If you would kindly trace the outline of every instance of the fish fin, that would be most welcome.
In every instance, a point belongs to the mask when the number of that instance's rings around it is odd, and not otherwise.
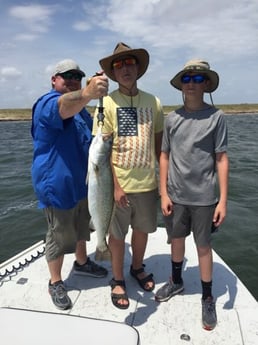
[[[87,172],[86,179],[85,178],[86,185],[88,185],[89,179],[89,172]]]
[[[100,251],[97,247],[96,249],[95,256],[95,260],[98,261],[111,261],[111,253],[109,249],[108,248],[103,251]]]
[[[94,165],[93,168],[95,173],[98,173],[99,171],[99,166],[98,165]]]

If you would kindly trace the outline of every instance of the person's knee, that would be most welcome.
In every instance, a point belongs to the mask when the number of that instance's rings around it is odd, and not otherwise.
[[[197,249],[199,258],[200,257],[206,256],[211,254],[211,250],[212,251],[210,246],[198,246]]]

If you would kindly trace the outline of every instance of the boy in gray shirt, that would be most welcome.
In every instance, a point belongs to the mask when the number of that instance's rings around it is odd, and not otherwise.
[[[211,228],[220,226],[225,219],[228,188],[228,179],[229,163],[227,153],[227,127],[222,111],[215,108],[212,101],[211,93],[218,87],[219,77],[217,73],[211,70],[209,65],[206,61],[198,60],[190,60],[184,67],[171,81],[171,85],[182,91],[184,105],[179,109],[168,114],[164,124],[164,128],[160,162],[160,181],[161,207],[164,217],[168,234],[168,240],[171,245],[172,275],[171,279],[157,291],[155,297],[157,301],[162,302],[166,301],[183,290],[182,269],[185,250],[185,239],[192,231],[197,249],[202,288],[202,321],[204,329],[211,330],[216,326],[217,320],[215,304],[212,294],[212,263]],[[204,92],[210,93],[212,106],[204,102]],[[216,171],[218,176],[219,188],[219,199],[216,194]]]

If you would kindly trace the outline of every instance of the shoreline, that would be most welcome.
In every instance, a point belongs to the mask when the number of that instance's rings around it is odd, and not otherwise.
[[[249,115],[258,114],[258,104],[238,104],[234,105],[215,105],[216,108],[220,109],[227,115],[240,115],[238,114]],[[0,109],[0,121],[31,121],[31,109]],[[182,105],[176,105],[174,106],[163,106],[164,114],[167,115],[171,111],[177,109]],[[96,107],[91,106],[85,107],[93,116]]]

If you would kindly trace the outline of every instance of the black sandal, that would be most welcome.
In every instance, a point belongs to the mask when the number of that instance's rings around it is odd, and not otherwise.
[[[135,278],[139,284],[142,289],[149,292],[153,291],[155,287],[155,283],[153,279],[153,275],[152,273],[143,278],[142,279],[138,278],[138,275],[143,272],[144,272],[144,268],[145,267],[144,263],[140,269],[133,269],[133,268],[131,264],[130,271],[131,276]],[[148,286],[146,289],[146,283],[151,283],[149,282],[153,283],[153,286],[148,288]]]
[[[119,293],[113,293],[111,290],[111,299],[114,306],[120,309],[126,309],[129,307],[129,301],[128,296],[126,292],[118,294]],[[115,280],[113,277],[109,283],[110,284],[112,291],[116,286],[120,286],[125,289],[126,288],[125,281],[123,280]],[[117,301],[122,300],[120,299],[126,300],[128,303],[126,304],[121,304]]]

